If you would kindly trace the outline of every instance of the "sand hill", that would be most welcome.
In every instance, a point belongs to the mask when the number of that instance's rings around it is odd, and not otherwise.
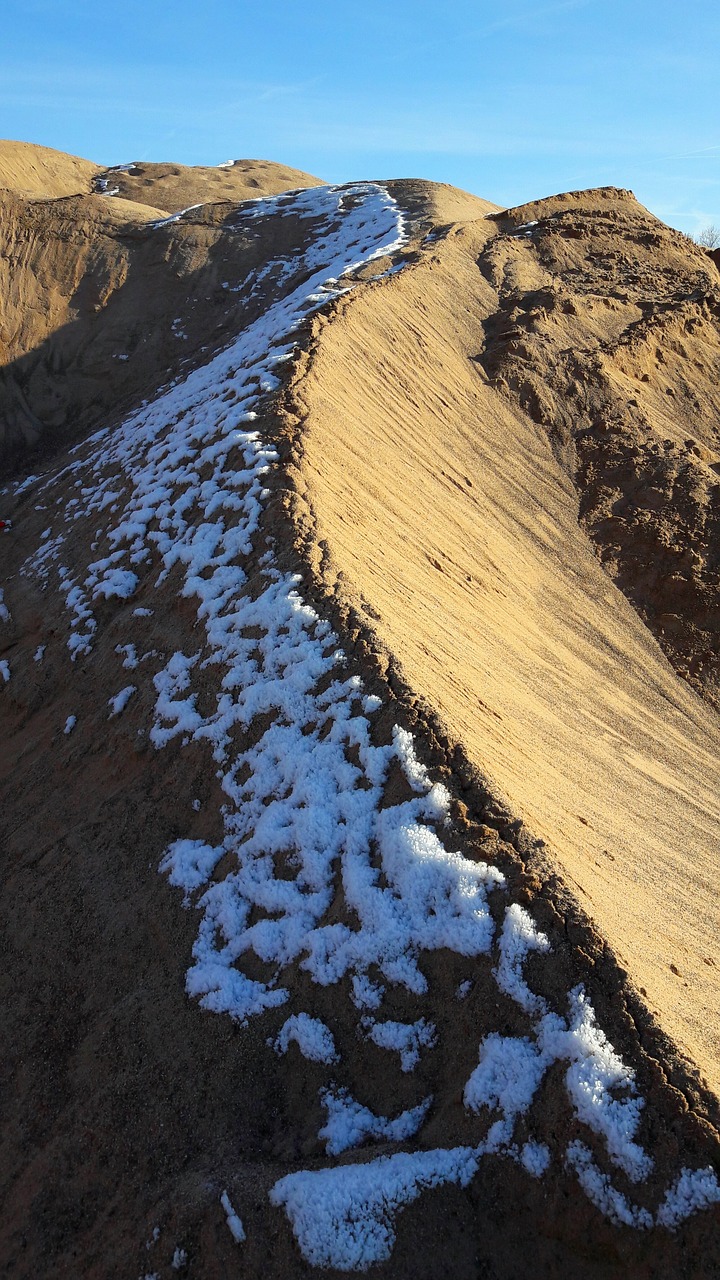
[[[454,1276],[713,1277],[720,1258],[716,872],[719,826],[715,530],[719,279],[716,264],[618,190],[571,193],[508,212],[466,193],[418,180],[332,186],[255,160],[214,171],[141,164],[113,169],[4,143],[0,420],[4,463],[0,666],[5,1030],[0,1257],[16,1278],[352,1274],[435,1280],[451,1263]]]

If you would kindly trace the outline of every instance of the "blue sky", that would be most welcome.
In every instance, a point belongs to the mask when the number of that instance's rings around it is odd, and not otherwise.
[[[690,6],[666,0],[504,0],[491,4],[481,0],[363,0],[363,4],[341,0],[173,0],[5,0],[0,68],[0,136],[37,142],[108,164],[145,159],[211,164],[239,156],[278,160],[335,182],[367,177],[421,176],[458,185],[506,206],[569,189],[609,184],[630,188],[660,218],[691,233],[720,219],[720,4],[704,0]]]

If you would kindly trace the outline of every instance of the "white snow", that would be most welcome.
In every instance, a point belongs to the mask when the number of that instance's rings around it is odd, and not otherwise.
[[[41,643],[37,648],[33,656],[33,660],[37,663],[41,662],[43,660],[46,649],[46,645]]]
[[[548,1148],[545,1144],[529,1141],[524,1144],[520,1152],[520,1160],[526,1171],[536,1178],[540,1177],[546,1172],[550,1162],[550,1153]]]
[[[555,1014],[545,1014],[535,1026],[536,1039],[501,1036],[491,1032],[480,1045],[479,1062],[465,1086],[464,1104],[476,1112],[484,1106],[499,1108],[507,1120],[527,1111],[548,1068],[555,1062],[569,1062],[564,1082],[578,1119],[604,1140],[610,1158],[633,1181],[643,1180],[652,1170],[652,1161],[635,1140],[644,1100],[636,1094],[633,1072],[619,1058],[596,1023],[592,1006],[580,985],[569,994],[570,1020]],[[614,1095],[619,1091],[626,1095],[619,1098]]]
[[[171,884],[184,889],[186,903],[190,901],[189,895],[196,889],[206,883],[225,851],[223,846],[213,847],[200,840],[188,839],[181,839],[172,843],[167,849],[161,861],[159,869],[167,874]]]
[[[77,722],[77,718],[73,713],[67,717],[63,731],[64,735],[69,735],[74,728]]]
[[[673,1231],[679,1224],[694,1213],[720,1202],[720,1186],[714,1170],[710,1167],[694,1170],[683,1168],[679,1177],[675,1183],[668,1191],[656,1215],[657,1223]]]
[[[321,1020],[311,1017],[304,1013],[288,1017],[273,1044],[277,1054],[285,1054],[291,1042],[295,1042],[303,1056],[309,1061],[325,1063],[333,1063],[339,1060],[335,1048],[333,1036],[329,1029]]]
[[[528,1013],[544,1011],[546,1007],[544,1000],[531,992],[523,977],[522,966],[527,954],[532,950],[549,951],[549,941],[545,935],[536,930],[534,923],[526,910],[517,904],[511,904],[506,910],[500,945],[500,958],[495,974],[498,984],[503,991],[510,996]]]
[[[652,1169],[652,1160],[634,1140],[645,1100],[636,1095],[634,1074],[620,1059],[597,1024],[593,1009],[583,989],[580,985],[570,992],[569,1001],[571,1015],[569,1023],[557,1015],[548,1014],[540,1022],[538,1028],[538,1042],[548,1062],[569,1059],[570,1063],[565,1078],[567,1090],[579,1119],[605,1141],[611,1159],[634,1182],[644,1179]],[[622,1090],[626,1096],[617,1099],[611,1091]]]
[[[9,611],[4,601],[4,593],[2,588],[0,588],[0,621],[9,621],[10,617]]]
[[[122,666],[127,669],[135,669],[138,665],[138,659],[136,649],[134,644],[119,644],[115,646],[115,653],[123,656],[123,661]]]
[[[380,1023],[366,1018],[365,1025],[368,1038],[381,1048],[398,1052],[403,1072],[413,1071],[420,1059],[421,1051],[426,1048],[431,1049],[437,1042],[436,1026],[422,1018],[411,1024],[388,1020]]]
[[[227,1223],[231,1233],[236,1243],[243,1243],[247,1237],[241,1220],[234,1209],[229,1199],[226,1189],[221,1196],[221,1204],[226,1214]]]
[[[614,1223],[644,1229],[650,1228],[653,1224],[652,1216],[646,1209],[633,1205],[626,1196],[614,1187],[608,1175],[602,1172],[595,1162],[589,1149],[580,1141],[574,1141],[569,1145],[566,1155],[567,1163],[576,1173],[581,1186],[590,1200],[607,1217]]]
[[[132,695],[137,691],[137,687],[133,685],[128,685],[117,694],[108,700],[108,705],[111,709],[109,719],[121,713],[125,708]]]
[[[180,1247],[176,1247],[173,1254],[171,1265],[174,1270],[181,1270],[187,1265],[188,1257],[187,1251]]]
[[[477,1169],[478,1153],[470,1147],[460,1147],[448,1150],[433,1150],[409,1154],[401,1153],[363,1164],[346,1165],[317,1171],[303,1171],[286,1176],[275,1184],[270,1193],[271,1203],[284,1207],[305,1261],[316,1267],[333,1267],[343,1271],[362,1271],[389,1258],[394,1242],[393,1213],[411,1202],[425,1189],[451,1182],[466,1186]]]
[[[0,660],[0,677],[2,677],[3,682],[6,683],[10,680],[11,673],[9,664],[7,660]]]
[[[352,979],[352,999],[356,1007],[360,1009],[376,1009],[380,1007],[385,990],[384,986],[372,982],[366,974],[355,974]]]
[[[321,1099],[327,1114],[326,1124],[319,1130],[318,1137],[325,1140],[327,1154],[335,1156],[359,1145],[367,1138],[403,1141],[414,1135],[423,1123],[432,1101],[429,1097],[412,1109],[404,1111],[394,1119],[378,1115],[356,1101],[344,1087],[336,1090],[329,1089],[321,1092]]]
[[[546,1064],[540,1051],[526,1038],[505,1037],[491,1032],[480,1045],[480,1062],[469,1078],[464,1090],[464,1104],[477,1113],[482,1107],[499,1108],[506,1119],[527,1111],[544,1073]]]

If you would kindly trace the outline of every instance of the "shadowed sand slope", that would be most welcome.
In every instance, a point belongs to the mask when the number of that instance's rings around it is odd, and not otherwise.
[[[715,882],[720,844],[720,725],[715,714],[676,676],[637,615],[604,573],[578,524],[578,495],[548,445],[547,433],[493,390],[478,359],[485,327],[497,308],[496,292],[477,266],[496,230],[489,221],[454,229],[443,243],[429,248],[417,266],[348,300],[323,332],[297,396],[304,422],[299,483],[314,522],[318,573],[345,598],[360,601],[382,641],[399,658],[410,685],[433,705],[537,836],[547,842],[589,912],[622,959],[661,1021],[718,1090],[717,968],[718,913]],[[543,283],[539,267],[518,255],[510,266],[525,291]]]

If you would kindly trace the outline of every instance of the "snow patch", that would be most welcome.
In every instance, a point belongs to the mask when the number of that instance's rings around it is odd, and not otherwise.
[[[296,1043],[303,1057],[310,1061],[330,1064],[338,1061],[333,1036],[329,1029],[321,1020],[311,1017],[305,1013],[291,1016],[286,1020],[273,1044],[277,1054],[285,1054],[291,1042]]]

